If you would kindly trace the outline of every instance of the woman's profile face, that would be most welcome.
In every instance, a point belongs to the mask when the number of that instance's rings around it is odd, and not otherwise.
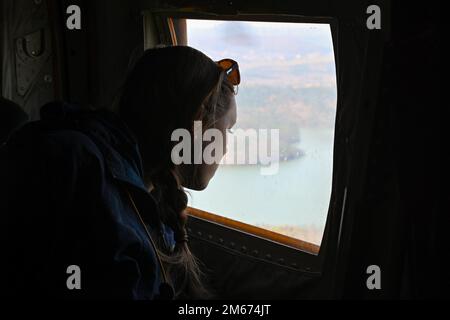
[[[183,186],[190,189],[200,191],[205,189],[214,175],[219,165],[218,163],[208,164],[202,161],[202,164],[184,164],[180,165],[180,171],[184,181]],[[237,118],[237,109],[236,100],[233,94],[230,100],[230,105],[228,110],[222,118],[218,120],[214,128],[220,131],[223,138],[220,143],[223,151],[221,158],[225,155],[227,151],[226,147],[227,143],[227,131],[235,125]],[[205,142],[204,147],[210,143],[211,142]]]

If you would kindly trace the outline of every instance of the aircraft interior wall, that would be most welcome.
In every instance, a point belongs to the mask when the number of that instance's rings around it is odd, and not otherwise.
[[[348,1],[344,3],[323,0],[306,2],[234,1],[214,1],[208,4],[201,1],[164,1],[50,0],[46,1],[2,0],[0,4],[1,23],[1,95],[19,104],[28,114],[31,120],[39,120],[39,107],[51,101],[60,100],[99,108],[115,102],[128,72],[145,48],[169,41],[167,30],[160,27],[170,13],[179,18],[195,13],[200,17],[235,19],[270,17],[276,20],[328,21],[331,27],[336,65],[337,99],[331,200],[322,244],[317,254],[276,245],[270,241],[194,217],[189,222],[191,249],[202,263],[212,291],[217,299],[340,299],[344,298],[381,299],[442,297],[449,284],[444,272],[442,252],[445,248],[441,239],[443,224],[439,223],[442,211],[438,203],[440,188],[433,180],[438,178],[441,146],[437,138],[439,81],[436,77],[438,47],[432,35],[436,28],[434,20],[436,7],[423,11],[394,5],[389,1],[376,1],[383,9],[383,21],[387,27],[381,30],[367,30],[365,11],[372,1]],[[65,7],[76,4],[83,8],[83,28],[75,32],[64,27]],[[378,264],[383,271],[383,290],[368,291],[366,285],[367,265]],[[405,27],[406,12],[423,19],[420,27],[409,29]],[[176,25],[180,43],[186,42],[186,30]],[[156,20],[143,20],[145,13],[151,12]]]

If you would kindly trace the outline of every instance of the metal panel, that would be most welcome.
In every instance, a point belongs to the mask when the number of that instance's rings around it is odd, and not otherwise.
[[[2,40],[2,95],[20,105],[30,116],[31,121],[39,118],[39,108],[44,104],[54,99],[53,70],[53,63],[52,59],[53,53],[52,33],[50,27],[47,2],[40,0],[29,1],[21,0],[4,0],[2,4],[2,28],[4,32]]]

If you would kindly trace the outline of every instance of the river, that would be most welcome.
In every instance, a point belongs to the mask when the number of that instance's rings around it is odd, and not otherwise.
[[[255,165],[241,166],[221,166],[205,191],[199,192],[188,190],[190,194],[190,206],[246,223],[264,227],[320,245],[327,216],[331,192],[333,153],[334,131],[329,129],[316,129],[300,129],[300,142],[297,146],[305,153],[301,158],[280,163],[278,174],[267,176],[261,175],[259,166]]]

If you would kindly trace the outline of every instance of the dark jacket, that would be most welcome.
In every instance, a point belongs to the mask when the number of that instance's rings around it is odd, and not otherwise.
[[[0,216],[2,281],[0,290],[2,295],[32,297],[54,296],[58,298],[106,298],[151,299],[158,295],[161,281],[161,273],[154,250],[130,202],[127,191],[132,195],[154,239],[159,239],[166,250],[170,251],[174,247],[173,232],[161,222],[156,201],[144,186],[141,158],[136,141],[128,128],[112,113],[105,111],[86,111],[64,104],[52,103],[41,110],[41,121],[28,123],[12,137],[2,152],[1,181],[1,212]],[[69,290],[66,283],[71,273],[67,273],[67,268],[73,265],[79,266],[81,273],[81,290]]]

